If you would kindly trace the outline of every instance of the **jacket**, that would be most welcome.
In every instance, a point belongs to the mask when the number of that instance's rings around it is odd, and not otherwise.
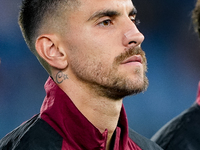
[[[107,138],[107,129],[103,134],[94,126],[84,116],[76,107],[71,100],[54,82],[50,77],[45,85],[45,87],[47,94],[42,105],[40,113],[21,125],[6,136],[0,141],[0,150],[105,150]],[[128,124],[126,114],[123,105],[122,108],[119,120],[118,125],[113,136],[114,138],[113,150],[160,150],[159,146],[153,142],[140,135],[128,128]]]

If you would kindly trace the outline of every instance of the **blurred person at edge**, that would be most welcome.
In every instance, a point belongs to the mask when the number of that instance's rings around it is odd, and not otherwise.
[[[176,117],[171,120],[158,131],[151,139],[151,140],[156,142],[159,145],[165,150],[200,150],[200,83],[199,81],[198,89],[197,98],[194,104],[189,108]],[[194,25],[195,29],[199,36],[200,38],[200,0],[197,0],[195,7],[192,13],[192,18]]]
[[[123,104],[123,98],[126,96],[139,93],[146,90],[148,85],[148,80],[146,76],[147,67],[145,54],[141,47],[144,37],[137,28],[136,23],[136,17],[137,11],[131,0],[29,0],[23,0],[21,10],[19,16],[19,24],[26,42],[30,49],[35,55],[46,70],[50,76],[45,84],[46,96],[42,105],[40,113],[29,120],[4,137],[0,142],[0,149],[7,150],[85,150],[155,150],[161,149],[158,145],[128,128],[128,123],[127,118]]]

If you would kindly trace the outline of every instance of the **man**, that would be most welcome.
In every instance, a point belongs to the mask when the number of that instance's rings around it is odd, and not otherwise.
[[[152,140],[156,142],[159,145],[165,150],[200,150],[200,81],[199,83],[198,92],[196,102],[192,106],[170,121],[159,130],[152,138]],[[193,20],[196,30],[200,36],[200,0],[197,0],[196,6],[195,7],[193,11],[193,17],[192,15]]]
[[[40,113],[10,133],[0,141],[0,145],[1,149],[24,150],[41,150],[45,149],[52,150],[107,150],[111,149],[118,150],[160,150],[159,146],[147,139],[128,129],[128,124],[126,114],[121,100],[127,95],[136,94],[146,90],[149,83],[145,74],[147,70],[145,54],[140,47],[145,37],[139,31],[136,26],[136,9],[133,5],[131,0],[37,0],[24,0],[19,17],[19,23],[24,37],[29,47],[49,74],[50,76],[45,85],[46,94]]]

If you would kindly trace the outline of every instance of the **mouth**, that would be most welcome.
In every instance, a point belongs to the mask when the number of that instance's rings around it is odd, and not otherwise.
[[[134,63],[141,63],[142,65],[142,59],[141,55],[134,55],[124,60],[121,64],[125,64]]]

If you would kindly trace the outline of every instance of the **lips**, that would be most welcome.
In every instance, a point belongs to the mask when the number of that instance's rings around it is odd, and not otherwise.
[[[142,63],[142,59],[141,55],[134,55],[126,59],[121,63],[123,64],[132,63],[133,62],[137,62]]]

